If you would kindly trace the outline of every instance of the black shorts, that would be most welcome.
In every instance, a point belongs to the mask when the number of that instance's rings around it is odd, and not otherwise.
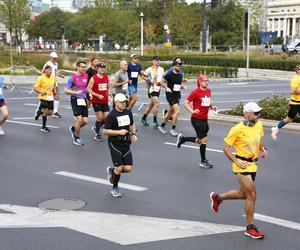
[[[154,97],[159,97],[160,93],[161,92],[156,92],[154,91],[151,93],[148,92],[148,96],[149,98]]]
[[[202,120],[192,117],[191,120],[192,125],[195,130],[196,133],[198,138],[202,139],[202,138],[206,137],[209,130],[208,120]]]
[[[247,176],[247,175],[251,175],[252,180],[255,181],[256,176],[256,172],[243,172],[241,173],[235,173],[235,175],[239,174]]]
[[[296,116],[298,112],[300,115],[300,104],[298,105],[299,104],[295,105],[291,105],[290,103],[290,107],[288,113],[288,117],[292,119],[294,119]]]
[[[168,102],[171,107],[176,104],[178,104],[179,105],[181,97],[180,93],[178,94],[170,93],[166,92],[166,98]]]
[[[54,106],[54,101],[40,100],[40,107],[43,109],[53,110]]]
[[[132,152],[131,154],[130,144],[128,143],[124,143],[124,145],[120,145],[120,143],[118,143],[108,142],[111,155],[112,161],[115,167],[117,167],[123,165],[133,165]]]
[[[80,116],[84,117],[88,117],[88,110],[87,105],[83,106],[80,105],[80,107],[77,103],[77,98],[73,96],[70,98],[71,104],[71,108],[72,106],[73,113],[75,117]],[[85,101],[86,104],[86,99],[84,99]]]
[[[104,104],[92,103],[94,111],[97,112],[109,112],[110,110],[109,106],[108,104]]]

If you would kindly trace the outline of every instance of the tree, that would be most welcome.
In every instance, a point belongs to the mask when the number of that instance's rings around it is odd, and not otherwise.
[[[24,30],[28,25],[29,23],[31,12],[30,4],[29,4],[28,0],[1,0],[0,3],[0,15],[1,21],[9,31],[11,36],[11,38],[14,33],[16,40],[17,44],[20,45],[21,43],[21,37]]]

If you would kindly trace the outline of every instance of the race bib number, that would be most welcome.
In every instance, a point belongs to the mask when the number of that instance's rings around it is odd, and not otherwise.
[[[130,120],[129,115],[125,115],[117,117],[118,122],[118,126],[121,127],[130,125]]]
[[[211,102],[211,98],[209,97],[203,97],[202,99],[201,106],[206,107],[210,106]]]
[[[159,92],[161,87],[156,85],[155,87],[154,85],[154,90],[155,92]]]
[[[122,90],[126,90],[127,92],[128,87],[128,83],[122,85]]]
[[[138,76],[138,72],[131,72],[131,78],[137,78]]]
[[[107,84],[105,83],[103,84],[98,84],[98,90],[101,91],[107,90]]]
[[[3,93],[3,91],[1,87],[0,89],[0,95],[4,94]]]
[[[46,95],[47,102],[48,101],[54,101],[54,96],[52,95]]]
[[[180,91],[181,87],[181,85],[179,84],[174,84],[173,91]]]
[[[86,99],[81,98],[77,99],[77,105],[80,106],[86,106],[86,104],[85,100]]]

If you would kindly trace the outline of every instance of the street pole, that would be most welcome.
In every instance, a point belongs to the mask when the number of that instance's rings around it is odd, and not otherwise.
[[[203,0],[203,21],[202,25],[203,23],[202,28],[202,52],[206,52],[206,41],[207,43],[206,39],[207,41],[206,34],[206,14],[207,16],[206,11],[206,0]]]
[[[143,44],[144,43],[143,40],[143,19],[144,15],[142,11],[140,14],[141,22],[141,55],[142,57],[144,53],[144,49]]]
[[[248,79],[249,77],[249,57],[250,47],[249,49],[250,45],[250,15],[251,15],[250,11],[250,7],[248,5],[248,9],[247,12],[248,10],[247,21],[247,52],[246,67],[246,75]]]
[[[62,57],[64,57],[64,44],[65,36],[64,29],[64,25],[61,26],[62,40]]]

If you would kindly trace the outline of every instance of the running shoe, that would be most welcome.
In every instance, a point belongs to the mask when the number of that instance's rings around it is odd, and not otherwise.
[[[79,146],[83,146],[84,144],[80,138],[78,137],[73,140],[73,144]]]
[[[54,118],[62,118],[62,116],[57,112],[52,115]]]
[[[144,126],[149,126],[149,125],[146,119],[141,118],[140,121]]]
[[[154,121],[152,125],[153,127],[153,128],[157,129],[159,126],[158,122],[156,121]]]
[[[166,134],[167,133],[167,129],[165,127],[159,126],[158,128],[161,133]]]
[[[253,226],[249,228],[247,227],[244,233],[246,235],[252,238],[256,239],[260,239],[264,237],[264,233],[259,231],[257,227],[253,225]]]
[[[70,132],[73,139],[74,141],[75,139],[75,135],[74,134],[75,130],[74,126],[70,126],[69,129]]]
[[[178,136],[178,130],[177,132],[176,128],[172,129],[170,129],[170,134],[175,137],[176,136]]]
[[[208,169],[212,168],[214,166],[212,164],[207,161],[209,160],[203,160],[205,161],[201,161],[199,164],[200,167]]]
[[[178,134],[177,141],[176,145],[177,143],[177,148],[180,148],[181,146],[184,142],[183,138],[185,137],[180,133],[181,134]]]
[[[5,133],[3,129],[2,130],[2,126],[0,126],[0,135],[4,135]]]
[[[271,136],[273,140],[277,140],[277,136],[279,131],[278,127],[272,127],[271,130],[272,131]]]
[[[122,197],[122,193],[119,191],[119,187],[115,187],[117,188],[113,188],[111,191],[112,196],[116,198],[121,198]]]
[[[107,167],[106,172],[107,170],[107,180],[112,184],[113,184],[112,175],[113,168],[111,167]]]
[[[210,194],[211,204],[211,208],[216,214],[219,210],[219,205],[223,202],[217,199],[218,195],[217,193],[213,192],[211,193]]]
[[[46,133],[50,132],[50,129],[47,127],[42,127],[41,130],[42,132]]]
[[[95,135],[94,140],[99,141],[103,141],[103,139],[101,135],[102,134],[96,134],[96,137]]]

